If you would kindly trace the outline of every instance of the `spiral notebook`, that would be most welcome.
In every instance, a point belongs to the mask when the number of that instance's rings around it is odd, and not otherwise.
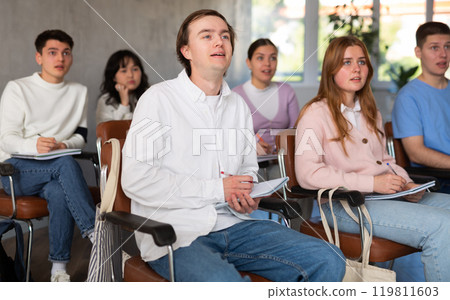
[[[425,190],[434,186],[435,186],[435,181],[431,181],[424,184],[423,184],[411,189],[399,192],[392,194],[369,194],[365,195],[365,200],[385,200],[399,198],[407,195],[414,194],[420,191]]]
[[[47,153],[15,153],[11,154],[11,157],[16,158],[27,159],[44,160],[48,160],[63,156],[70,155],[74,155],[81,154],[81,149],[60,149],[58,150],[54,150]]]

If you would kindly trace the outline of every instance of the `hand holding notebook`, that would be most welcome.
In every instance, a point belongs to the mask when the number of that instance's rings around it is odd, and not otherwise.
[[[414,194],[421,191],[432,187],[435,186],[435,181],[431,181],[424,184],[423,184],[411,189],[399,192],[392,194],[367,194],[365,197],[366,200],[385,200],[399,198],[408,195]]]
[[[283,178],[272,179],[274,180],[265,181],[258,183],[254,183],[253,189],[250,195],[252,198],[256,198],[268,196],[272,194],[281,188],[289,179],[288,177],[281,177]],[[228,206],[228,202],[224,202],[216,204],[216,209]]]

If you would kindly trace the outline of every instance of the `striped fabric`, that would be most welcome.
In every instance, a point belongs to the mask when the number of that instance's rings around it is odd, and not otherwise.
[[[113,281],[113,274],[112,261],[111,257],[113,252],[113,225],[105,220],[102,220],[99,205],[98,203],[96,211],[96,217],[94,237],[94,241],[91,252],[87,278],[87,282],[109,282]]]
[[[121,268],[121,256],[115,255],[113,260],[114,251],[120,251],[119,243],[120,239],[117,227],[103,219],[104,214],[112,211],[117,189],[118,179],[118,175],[120,164],[120,142],[116,139],[109,139],[106,143],[112,143],[112,155],[109,175],[104,188],[101,185],[102,197],[102,202],[96,206],[96,216],[94,234],[94,240],[91,252],[90,260],[89,264],[87,282],[100,282],[121,281],[121,277],[116,279],[114,275],[119,276]],[[106,176],[106,173],[101,176]]]

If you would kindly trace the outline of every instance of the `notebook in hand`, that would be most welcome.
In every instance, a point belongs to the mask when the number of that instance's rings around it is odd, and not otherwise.
[[[254,184],[253,189],[250,195],[253,198],[263,197],[268,196],[272,194],[281,188],[289,179],[289,177],[281,177],[283,178],[279,178]],[[228,206],[228,202],[222,202],[215,205],[216,209],[217,209]]]
[[[81,154],[81,149],[61,149],[57,150],[54,150],[47,153],[13,153],[10,157],[17,158],[25,159],[46,160],[53,159],[59,157],[69,155],[74,155]]]
[[[249,195],[253,198],[269,196],[281,188],[289,179],[288,177],[281,177],[283,178],[279,178],[271,180],[261,182],[254,184],[253,190]]]
[[[407,195],[414,194],[418,192],[432,187],[435,186],[435,181],[431,181],[424,184],[423,184],[411,189],[399,192],[392,194],[369,194],[365,195],[365,200],[385,200],[399,198]]]

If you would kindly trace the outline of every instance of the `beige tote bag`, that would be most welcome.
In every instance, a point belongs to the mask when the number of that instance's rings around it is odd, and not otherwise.
[[[360,207],[369,225],[370,233],[364,226],[364,239],[362,255],[362,260],[361,262],[349,259],[346,259],[346,272],[343,281],[346,282],[396,282],[396,274],[394,271],[371,265],[369,265],[370,247],[372,243],[372,222],[368,211],[364,204],[360,206]],[[323,193],[327,189],[322,189],[318,191],[317,199],[322,220],[323,225],[329,242],[339,247],[340,247],[337,222],[333,211],[332,198],[334,191],[338,189],[339,187],[329,190],[329,203],[334,225],[334,233],[335,239],[333,240],[330,228],[324,213],[320,204],[320,200]],[[347,213],[355,222],[359,224],[359,220],[351,210],[349,204],[345,201],[340,201]]]

